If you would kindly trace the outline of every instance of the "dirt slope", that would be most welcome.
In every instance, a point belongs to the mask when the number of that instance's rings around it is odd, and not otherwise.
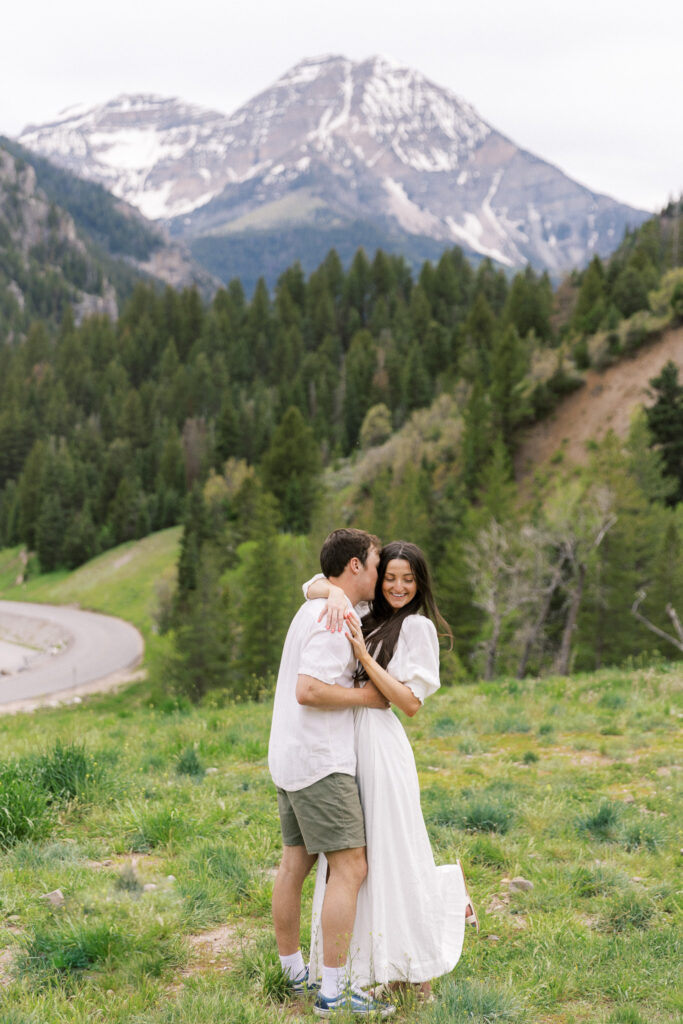
[[[563,450],[565,462],[582,463],[587,459],[586,443],[591,440],[600,441],[611,428],[621,437],[627,434],[631,418],[637,406],[648,403],[647,393],[649,381],[658,374],[667,361],[674,361],[683,375],[683,327],[666,332],[662,339],[643,349],[632,359],[626,359],[602,372],[588,371],[585,386],[567,397],[550,417],[532,427],[523,437],[515,459],[515,474],[518,480],[544,465],[558,450]]]

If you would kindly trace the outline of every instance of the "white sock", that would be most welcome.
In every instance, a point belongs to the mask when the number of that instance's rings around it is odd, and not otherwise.
[[[300,948],[295,954],[287,955],[279,957],[283,971],[291,980],[297,980],[305,974],[306,968]]]
[[[322,971],[322,982],[320,992],[323,997],[327,999],[334,999],[345,991],[349,983],[349,977],[347,966],[339,967],[328,967],[323,964]]]

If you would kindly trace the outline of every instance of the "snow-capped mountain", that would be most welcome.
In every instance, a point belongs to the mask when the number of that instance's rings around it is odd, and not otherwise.
[[[577,184],[552,165],[523,150],[486,123],[470,105],[416,72],[378,56],[358,64],[338,55],[303,61],[230,116],[154,96],[123,96],[100,107],[67,111],[51,124],[26,128],[19,141],[86,178],[98,181],[154,219],[164,220],[176,235],[210,242],[212,249],[243,235],[275,241],[273,233],[304,227],[322,233],[369,224],[399,247],[403,241],[462,245],[465,250],[512,267],[531,263],[555,273],[586,262],[594,254],[607,255],[621,239],[625,226],[641,223],[647,215]]]

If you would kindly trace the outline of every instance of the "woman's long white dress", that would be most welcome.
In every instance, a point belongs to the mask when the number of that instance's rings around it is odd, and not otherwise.
[[[460,957],[464,935],[467,898],[462,873],[458,865],[436,866],[421,810],[418,774],[409,740],[396,714],[391,710],[361,708],[354,711],[358,783],[366,827],[368,875],[359,892],[356,918],[350,948],[349,966],[352,982],[361,985],[392,981],[423,982],[450,972]],[[415,614],[404,621],[394,654],[386,670],[409,687],[422,702],[439,687],[438,637],[430,619]],[[318,864],[312,916],[310,976],[315,979],[322,974],[323,956],[320,917],[326,881],[327,861],[321,854]]]

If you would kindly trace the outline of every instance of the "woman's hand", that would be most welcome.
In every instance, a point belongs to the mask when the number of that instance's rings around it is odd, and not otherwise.
[[[353,612],[347,612],[346,617],[346,622],[347,630],[346,635],[352,646],[357,660],[363,664],[368,655],[360,621],[357,615]]]
[[[342,588],[332,584],[328,584],[329,588],[329,592],[327,596],[326,603],[318,619],[318,623],[325,619],[325,628],[330,631],[334,632],[338,631],[342,633],[345,616],[349,610],[349,605],[348,600]]]

